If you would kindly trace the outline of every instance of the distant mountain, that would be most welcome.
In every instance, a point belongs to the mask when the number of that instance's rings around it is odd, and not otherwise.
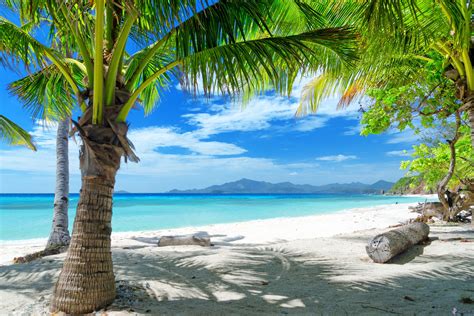
[[[300,194],[323,193],[372,194],[379,194],[388,191],[393,185],[393,183],[381,180],[373,184],[365,184],[358,182],[343,184],[338,183],[316,186],[306,184],[304,185],[294,184],[290,182],[284,182],[275,184],[263,181],[257,181],[244,178],[240,180],[219,185],[215,185],[202,189],[180,190],[172,190],[167,193],[182,194]]]
[[[387,191],[391,189],[395,183],[382,180],[380,180],[371,185],[372,188],[375,189]]]
[[[123,190],[117,190],[119,191],[115,191],[114,193],[119,194],[130,194],[130,192]]]

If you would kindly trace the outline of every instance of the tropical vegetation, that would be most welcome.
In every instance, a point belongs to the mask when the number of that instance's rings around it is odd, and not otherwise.
[[[299,112],[315,111],[324,98],[337,92],[342,95],[339,105],[343,106],[353,101],[356,96],[361,96],[370,89],[388,89],[413,83],[413,77],[419,77],[421,68],[425,73],[431,67],[434,76],[441,72],[445,79],[453,82],[459,111],[468,113],[472,133],[474,133],[474,113],[472,96],[474,89],[473,48],[473,5],[471,1],[459,0],[411,0],[385,1],[372,0],[368,1],[334,1],[334,14],[340,17],[337,21],[355,28],[359,36],[360,59],[355,67],[344,67],[336,72],[329,71],[323,72],[305,87]],[[474,145],[474,137],[470,138]],[[428,92],[426,98],[431,97]]]
[[[410,128],[420,135],[438,128],[434,143],[416,146],[414,159],[411,163],[405,162],[401,166],[409,169],[412,177],[416,173],[429,190],[436,186],[436,191],[447,212],[451,214],[448,199],[445,195],[447,187],[454,188],[463,186],[468,192],[472,191],[474,162],[472,150],[474,142],[474,71],[472,67],[473,51],[473,2],[461,0],[419,0],[375,1],[354,1],[334,2],[336,13],[347,18],[342,23],[353,26],[359,35],[360,58],[355,67],[346,67],[336,72],[328,71],[322,72],[309,83],[303,91],[299,113],[315,112],[323,99],[334,94],[340,94],[339,108],[359,99],[363,113],[362,122],[364,135],[383,132],[392,126],[402,130]],[[433,160],[440,162],[436,171],[428,172],[425,167],[432,164]],[[465,134],[471,132],[469,147],[465,142]],[[464,148],[457,156],[457,148]]]

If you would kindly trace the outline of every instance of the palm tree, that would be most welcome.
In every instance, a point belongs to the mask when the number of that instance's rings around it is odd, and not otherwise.
[[[10,144],[15,145],[22,145],[27,147],[35,151],[37,150],[32,140],[31,135],[19,126],[12,121],[6,117],[0,114],[0,139]]]
[[[56,177],[53,215],[53,219],[51,231],[45,249],[68,246],[70,242],[70,236],[68,228],[69,187],[69,166],[68,143],[70,119],[66,118],[58,122],[58,125],[56,139]]]
[[[474,148],[474,70],[472,66],[474,57],[473,2],[464,0],[411,0],[381,1],[377,0],[361,1],[346,0],[333,3],[336,8],[332,10],[337,15],[345,17],[344,24],[354,26],[359,34],[360,59],[356,67],[343,67],[336,72],[330,69],[316,77],[304,89],[299,115],[308,111],[315,112],[324,98],[337,92],[342,95],[339,106],[344,107],[370,88],[390,87],[411,83],[419,70],[425,67],[427,63],[433,62],[433,56],[444,59],[445,76],[455,82],[457,91],[456,96],[460,105],[458,111],[468,113],[471,130],[471,143]],[[340,17],[336,22],[342,22]],[[322,1],[327,5],[327,1]]]
[[[69,313],[87,313],[109,304],[115,299],[115,286],[110,247],[112,200],[116,174],[122,158],[135,162],[139,161],[127,136],[128,126],[126,119],[131,109],[139,102],[148,114],[173,75],[180,79],[189,91],[201,85],[206,93],[246,94],[261,92],[271,87],[284,95],[289,93],[293,82],[299,71],[307,72],[339,66],[343,61],[353,58],[353,34],[348,28],[324,28],[325,18],[301,0],[230,0],[214,1],[178,0],[58,1],[50,0],[20,1],[8,0],[7,4],[19,8],[24,26],[20,27],[4,18],[0,18],[0,59],[3,63],[20,62],[41,68],[36,74],[40,77],[48,72],[59,77],[58,90],[66,84],[82,111],[80,118],[74,122],[74,130],[81,137],[80,164],[82,184],[70,246],[52,298],[51,310]],[[59,34],[75,52],[72,57],[66,57],[52,45],[44,45],[30,33],[31,26],[44,21],[51,21]],[[129,38],[140,48],[130,54],[125,48]],[[28,94],[33,105],[35,96]],[[60,96],[56,94],[47,97],[55,98]]]
[[[52,225],[49,237],[45,246],[45,250],[53,248],[63,248],[69,245],[70,237],[68,226],[69,186],[69,163],[68,142],[71,111],[75,103],[67,88],[67,84],[59,72],[49,66],[9,84],[8,89],[12,94],[17,96],[26,108],[31,112],[34,117],[39,117],[44,121],[58,121],[56,140],[56,175]],[[57,48],[64,47],[64,43],[58,42],[57,37],[50,38]],[[57,36],[57,33],[51,32],[49,33]],[[63,50],[65,54],[69,54],[67,50]]]

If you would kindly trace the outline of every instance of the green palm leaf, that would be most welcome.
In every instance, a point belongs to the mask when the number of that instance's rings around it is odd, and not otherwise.
[[[4,116],[0,114],[0,138],[10,144],[15,145],[22,145],[27,147],[35,151],[37,150],[32,140],[31,135],[15,123]]]
[[[69,89],[68,84],[62,75],[54,65],[49,65],[38,71],[13,82],[8,85],[8,90],[19,98],[23,105],[31,114],[34,118],[51,119],[57,118],[62,119],[70,116],[75,106],[76,102]],[[84,78],[84,74],[76,67],[71,67],[74,69],[77,82],[81,82],[81,78]]]

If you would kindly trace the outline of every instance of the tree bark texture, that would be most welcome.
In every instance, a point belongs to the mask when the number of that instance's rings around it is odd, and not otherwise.
[[[118,133],[125,139],[128,126],[124,123],[114,123],[107,126],[87,125],[78,127],[82,141],[80,156],[80,164],[82,179],[82,184],[71,241],[64,264],[54,291],[51,307],[52,312],[62,311],[68,314],[81,314],[93,312],[112,303],[115,298],[115,283],[111,251],[111,238],[112,200],[116,174],[119,168],[121,157],[125,152],[121,144]]]
[[[68,228],[68,217],[69,195],[69,171],[68,148],[68,136],[70,119],[68,118],[59,122],[57,131],[56,146],[56,178],[54,204],[53,219],[51,232],[45,249],[69,245],[70,240],[70,236]]]
[[[366,252],[373,261],[377,263],[384,263],[386,262],[395,256],[407,250],[416,244],[428,238],[429,231],[429,227],[427,224],[420,222],[415,222],[376,236],[372,239],[366,247]]]
[[[438,184],[437,189],[438,197],[440,201],[444,207],[444,211],[443,220],[449,220],[450,218],[451,208],[454,206],[448,200],[445,195],[447,186],[453,175],[455,170],[456,164],[456,150],[455,146],[459,138],[459,130],[461,123],[461,118],[459,112],[455,112],[456,119],[456,123],[455,134],[452,140],[447,140],[450,150],[450,163],[447,174],[445,176]]]

